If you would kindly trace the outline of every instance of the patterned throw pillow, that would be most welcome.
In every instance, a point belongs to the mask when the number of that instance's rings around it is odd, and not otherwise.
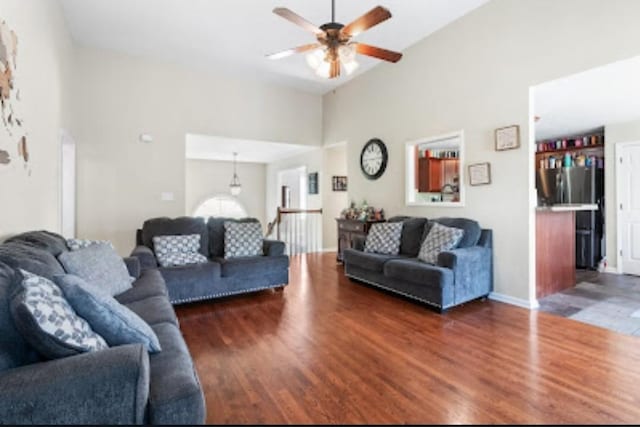
[[[65,298],[60,288],[48,279],[21,270],[24,279],[12,298],[11,305],[12,314],[16,326],[27,342],[46,358],[53,359],[109,348],[101,336],[94,332],[90,325],[74,311]]]
[[[164,267],[182,266],[192,264],[205,263],[209,260],[199,252],[200,246],[200,240],[201,236],[198,234],[192,234],[190,235],[174,235],[156,236],[152,239],[156,256],[160,265]]]
[[[403,223],[401,222],[389,222],[387,223],[381,223],[372,225],[366,238],[364,251],[367,252],[391,255],[398,255],[400,248]]]
[[[113,248],[113,244],[109,241],[105,240],[100,240],[80,239],[73,238],[65,240],[70,251],[76,251],[93,245],[100,244],[106,244]]]
[[[438,253],[450,250],[456,247],[462,239],[464,234],[464,230],[453,227],[448,227],[435,222],[432,225],[430,230],[422,244],[418,255],[418,259],[431,264],[437,264]]]
[[[242,257],[259,256],[263,255],[263,238],[261,225],[257,222],[248,222],[244,223],[238,222],[228,221],[224,223],[225,230],[224,239],[224,259]]]

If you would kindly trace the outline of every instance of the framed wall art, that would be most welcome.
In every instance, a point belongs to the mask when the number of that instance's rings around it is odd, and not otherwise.
[[[496,151],[500,151],[519,148],[520,146],[520,134],[518,125],[512,125],[506,127],[495,129],[495,147]]]
[[[469,172],[469,182],[471,186],[491,184],[491,180],[490,163],[485,162],[483,163],[472,164],[468,166]]]
[[[347,176],[333,176],[332,179],[332,190],[335,191],[347,191]]]

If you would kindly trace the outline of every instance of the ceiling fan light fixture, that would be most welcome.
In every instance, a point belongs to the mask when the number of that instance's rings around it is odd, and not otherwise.
[[[349,44],[341,45],[338,49],[338,54],[340,59],[342,63],[347,63],[354,62],[356,58],[356,47],[354,43],[347,43]]]
[[[317,76],[328,79],[330,76],[331,71],[331,67],[330,63],[323,59],[319,66],[317,67],[315,71]]]
[[[345,68],[347,75],[350,75],[354,72],[359,68],[359,64],[357,61],[353,60],[353,61],[345,63],[343,63],[344,68]]]
[[[233,154],[234,158],[233,163],[233,169],[234,171],[232,180],[229,186],[229,190],[231,195],[233,196],[237,196],[241,193],[242,189],[242,186],[239,180],[236,169],[236,160],[237,154],[235,151]]]
[[[315,50],[306,55],[306,59],[307,63],[312,70],[317,70],[321,65],[324,61],[326,54],[324,49],[315,49]]]

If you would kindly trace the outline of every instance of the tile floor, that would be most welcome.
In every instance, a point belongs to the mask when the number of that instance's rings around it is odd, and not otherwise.
[[[640,277],[610,274],[591,271],[579,271],[577,275],[577,285],[573,288],[539,299],[540,310],[630,335],[640,336]]]

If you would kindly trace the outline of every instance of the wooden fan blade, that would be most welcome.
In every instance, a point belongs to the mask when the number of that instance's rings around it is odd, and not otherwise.
[[[279,52],[267,55],[267,58],[275,60],[287,57],[297,53],[301,53],[316,49],[322,46],[316,42],[312,44],[308,44],[300,46]]]
[[[392,16],[389,10],[381,6],[376,7],[351,23],[344,27],[341,31],[342,34],[348,37],[353,37],[374,26],[388,19]]]
[[[305,19],[295,13],[288,8],[278,7],[273,10],[273,14],[274,13],[303,28],[317,35],[324,35],[324,31],[319,28]]]
[[[340,75],[340,71],[341,65],[339,60],[335,60],[331,62],[330,67],[330,73],[329,78],[331,79],[336,78]]]
[[[383,60],[395,63],[399,61],[402,57],[402,53],[400,53],[369,45],[360,43],[356,43],[356,49],[357,53],[377,58]]]

